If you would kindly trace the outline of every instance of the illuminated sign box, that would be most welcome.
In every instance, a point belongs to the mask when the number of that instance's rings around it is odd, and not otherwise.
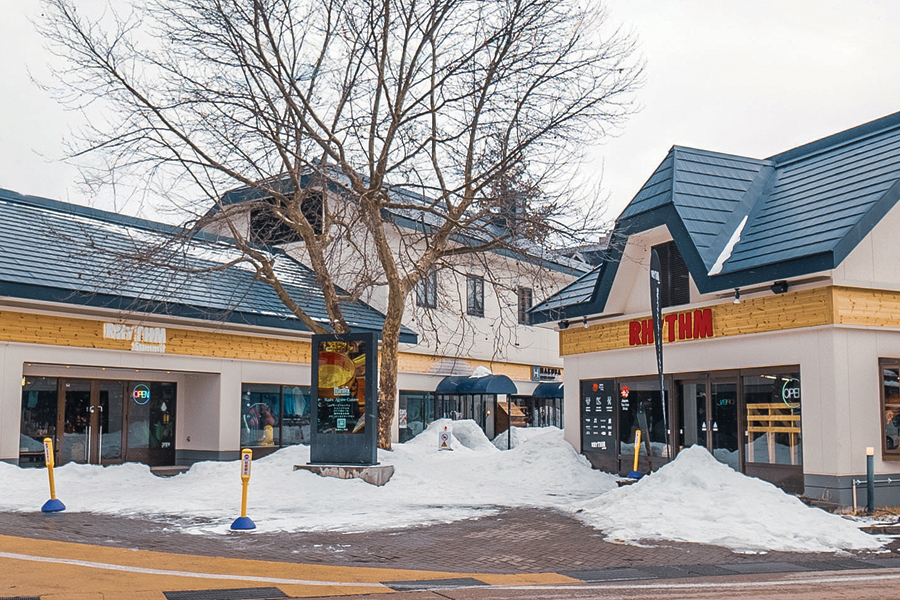
[[[315,424],[312,430],[310,454],[310,464],[336,464],[369,465],[377,464],[377,360],[378,338],[376,333],[313,335],[312,388],[315,399]]]

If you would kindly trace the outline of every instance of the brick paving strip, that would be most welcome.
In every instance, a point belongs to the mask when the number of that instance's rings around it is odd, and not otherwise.
[[[173,519],[113,517],[88,513],[0,513],[0,535],[188,555],[326,566],[373,567],[401,570],[444,572],[461,576],[397,578],[383,580],[390,590],[416,590],[501,583],[502,574],[540,574],[557,573],[571,580],[602,582],[674,579],[721,575],[863,569],[900,567],[900,541],[893,541],[887,552],[873,553],[806,554],[796,553],[737,554],[721,547],[684,543],[658,542],[644,547],[605,541],[601,533],[568,516],[547,510],[517,509],[475,520],[382,532],[352,533],[323,532],[231,533],[223,535],[184,534]]]

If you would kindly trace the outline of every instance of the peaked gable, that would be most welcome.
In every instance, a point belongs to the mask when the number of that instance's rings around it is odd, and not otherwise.
[[[707,293],[834,269],[900,200],[900,112],[871,122],[766,159],[755,159],[675,146],[617,220],[612,236],[617,240],[589,301],[577,301],[586,294],[573,294],[568,288],[534,308],[536,322],[603,312],[623,249],[630,236],[664,224],[670,231],[700,293]],[[554,307],[554,314],[538,314],[541,307]]]

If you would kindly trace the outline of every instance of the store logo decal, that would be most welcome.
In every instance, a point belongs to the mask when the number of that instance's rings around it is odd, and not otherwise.
[[[166,335],[166,328],[136,326],[112,323],[105,323],[103,331],[104,338],[109,339],[132,341],[131,350],[138,352],[165,353]]]

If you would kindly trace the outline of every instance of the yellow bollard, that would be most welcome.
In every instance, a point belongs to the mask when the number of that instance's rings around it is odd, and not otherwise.
[[[638,470],[639,459],[639,455],[641,439],[641,431],[639,428],[635,433],[634,452],[633,471],[628,474],[628,478],[638,479],[642,477],[642,475]]]
[[[59,512],[65,510],[65,506],[61,501],[56,498],[54,477],[54,473],[53,469],[55,464],[53,448],[53,440],[48,437],[43,440],[45,460],[45,464],[48,470],[50,493],[50,499],[43,505],[41,510],[46,513],[51,512]]]
[[[256,528],[255,524],[247,515],[247,505],[248,489],[251,471],[252,455],[252,450],[248,449],[243,449],[241,455],[241,467],[242,497],[241,516],[232,523],[231,530],[251,530]]]

